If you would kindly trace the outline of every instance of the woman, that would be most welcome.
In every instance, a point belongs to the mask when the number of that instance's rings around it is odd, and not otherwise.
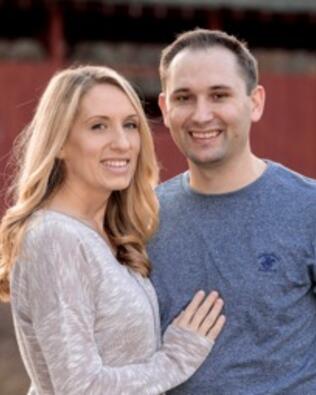
[[[202,291],[198,292],[188,306],[167,329],[161,346],[157,303],[155,293],[148,278],[150,267],[144,244],[154,232],[157,220],[157,203],[152,189],[158,176],[151,136],[139,99],[127,81],[112,69],[88,66],[64,71],[53,77],[42,97],[34,117],[20,144],[22,148],[18,177],[15,187],[15,202],[2,219],[0,234],[1,268],[0,277],[0,294],[2,299],[10,298],[17,337],[23,360],[31,380],[30,394],[101,394],[159,394],[181,383],[193,374],[207,356],[226,319],[221,314],[223,303],[215,291],[206,297]]]

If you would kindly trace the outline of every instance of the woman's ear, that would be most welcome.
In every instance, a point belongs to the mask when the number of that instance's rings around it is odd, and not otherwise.
[[[60,150],[56,157],[56,158],[61,160],[64,159],[65,159],[65,147],[63,146]]]

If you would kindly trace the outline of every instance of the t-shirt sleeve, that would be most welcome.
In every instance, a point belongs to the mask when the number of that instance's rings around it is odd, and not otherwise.
[[[312,247],[312,253],[307,255],[308,259],[307,260],[307,272],[309,276],[311,283],[312,290],[315,296],[316,296],[316,212],[315,215],[311,215],[306,219],[306,223],[307,233],[310,237],[311,242],[310,244]],[[309,207],[308,211],[315,212],[315,202],[313,202],[312,211]]]
[[[203,362],[214,344],[205,338],[173,325],[168,328],[164,336],[161,348],[149,358],[139,363],[122,366],[111,366],[103,364],[94,336],[95,300],[93,277],[89,271],[89,257],[78,236],[60,227],[47,231],[45,237],[35,238],[28,248],[32,248],[31,254],[32,258],[28,263],[28,280],[26,297],[32,301],[31,316],[37,339],[45,359],[51,381],[56,394],[69,395],[89,394],[94,395],[126,395],[158,395],[180,384],[190,377]]]

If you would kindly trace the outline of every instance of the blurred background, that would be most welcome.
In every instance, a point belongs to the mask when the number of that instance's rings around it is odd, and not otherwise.
[[[295,170],[316,178],[316,0],[58,0],[0,0],[0,182],[4,191],[9,175],[7,163],[13,140],[19,132],[30,120],[38,99],[52,73],[66,66],[76,64],[105,64],[113,67],[125,75],[131,81],[141,97],[151,122],[158,155],[162,170],[161,179],[165,180],[186,168],[185,160],[176,149],[162,123],[157,104],[157,97],[160,88],[157,69],[161,49],[183,31],[197,27],[225,30],[246,41],[259,61],[261,80],[267,91],[267,104],[263,120],[252,128],[252,146],[257,155],[279,161]],[[0,308],[0,395],[22,395],[26,393],[29,383],[20,360],[13,332],[9,306],[2,304]],[[4,209],[5,204],[3,198],[0,202],[0,211]]]

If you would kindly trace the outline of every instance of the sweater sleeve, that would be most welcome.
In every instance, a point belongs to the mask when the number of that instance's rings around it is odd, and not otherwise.
[[[214,344],[203,337],[173,325],[166,330],[161,348],[149,358],[139,363],[117,366],[104,365],[100,356],[94,336],[94,312],[95,306],[93,288],[87,262],[87,257],[77,236],[59,228],[58,233],[50,231],[49,237],[42,240],[37,239],[33,249],[32,258],[28,263],[28,275],[27,298],[32,301],[31,316],[37,340],[44,356],[55,395],[78,395],[82,394],[101,395],[158,395],[180,384],[189,378],[203,362]]]

